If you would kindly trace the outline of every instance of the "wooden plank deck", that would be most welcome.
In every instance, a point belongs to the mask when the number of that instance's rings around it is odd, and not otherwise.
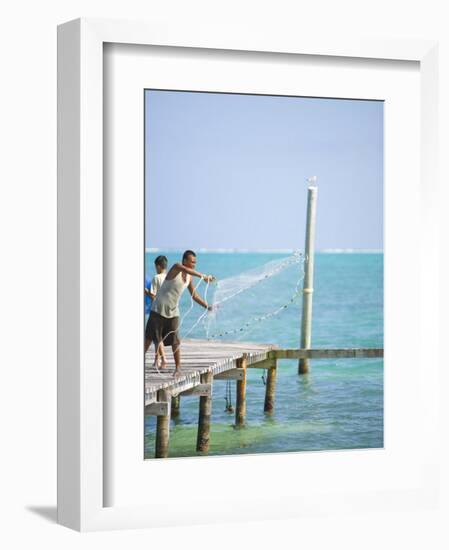
[[[266,360],[270,351],[275,350],[277,346],[270,344],[262,344],[243,342],[232,342],[194,339],[181,341],[181,374],[178,378],[173,378],[174,364],[171,348],[165,349],[168,361],[168,367],[158,371],[153,367],[154,355],[154,346],[148,351],[145,357],[145,406],[157,401],[157,392],[164,389],[174,396],[198,386],[201,382],[201,375],[211,371],[213,376],[237,368],[237,361],[245,355],[248,366]]]

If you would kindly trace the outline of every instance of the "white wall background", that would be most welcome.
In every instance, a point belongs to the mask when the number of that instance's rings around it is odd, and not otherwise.
[[[447,471],[443,473],[443,509],[418,515],[402,514],[391,516],[334,518],[248,524],[182,528],[167,530],[79,534],[55,525],[56,485],[56,24],[81,16],[168,20],[179,17],[187,25],[201,26],[217,21],[231,29],[235,26],[260,26],[270,31],[270,25],[283,26],[286,33],[312,29],[318,34],[358,32],[372,36],[429,38],[441,40],[441,50],[446,59],[441,81],[441,95],[449,97],[449,42],[443,1],[431,0],[417,2],[382,0],[367,2],[352,0],[303,2],[298,0],[232,0],[211,2],[207,0],[156,2],[149,0],[67,0],[60,2],[50,0],[2,2],[0,39],[1,43],[0,129],[1,135],[0,189],[1,280],[0,291],[1,326],[0,443],[0,541],[3,548],[39,547],[54,548],[95,548],[99,546],[136,548],[160,545],[166,548],[240,548],[246,544],[258,549],[284,547],[367,549],[391,546],[414,548],[448,548],[449,535],[443,521],[448,514],[449,487]],[[447,153],[449,120],[446,102],[441,108],[441,118],[447,126],[441,133],[441,150]],[[442,371],[442,397],[446,396],[449,376]],[[444,433],[448,433],[447,424],[448,408],[443,399],[442,408],[446,421]],[[442,309],[440,322],[448,324],[448,316]],[[441,281],[449,280],[445,263]],[[442,196],[447,206],[448,191],[442,187]],[[442,181],[449,181],[446,166]],[[443,443],[447,458],[447,438]]]

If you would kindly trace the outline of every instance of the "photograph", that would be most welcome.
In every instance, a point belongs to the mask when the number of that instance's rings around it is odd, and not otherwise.
[[[148,89],[144,91],[144,149],[145,243],[142,282],[142,330],[144,334],[143,375],[145,379],[144,412],[144,459],[384,448],[384,264],[383,260],[384,240],[384,101],[371,100]]]

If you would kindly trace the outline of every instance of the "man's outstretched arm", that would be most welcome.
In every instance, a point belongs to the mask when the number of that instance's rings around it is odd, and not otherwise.
[[[193,300],[200,305],[206,309],[211,310],[212,310],[212,305],[210,305],[201,298],[196,291],[193,284],[192,280],[191,280],[188,288]]]
[[[206,275],[189,268],[181,263],[178,263],[173,266],[176,270],[178,274],[181,271],[191,275],[202,279],[208,282],[211,282],[215,280],[215,277],[211,275]]]

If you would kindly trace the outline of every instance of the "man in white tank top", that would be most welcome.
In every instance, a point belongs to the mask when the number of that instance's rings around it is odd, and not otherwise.
[[[170,269],[152,304],[150,313],[145,332],[145,353],[152,341],[155,345],[155,349],[161,353],[162,361],[161,367],[166,367],[166,360],[163,345],[172,345],[175,364],[174,377],[179,376],[181,367],[181,358],[179,332],[179,301],[184,290],[188,288],[193,300],[206,309],[213,309],[196,292],[192,277],[198,277],[210,282],[214,281],[215,277],[195,271],[196,263],[196,254],[192,250],[188,250],[183,253],[182,263],[176,263]]]

